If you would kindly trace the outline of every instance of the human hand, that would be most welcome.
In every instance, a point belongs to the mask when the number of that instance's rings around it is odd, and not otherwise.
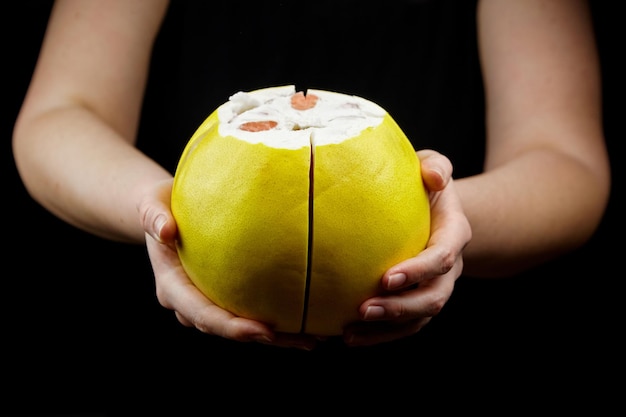
[[[431,214],[431,235],[425,249],[419,254],[390,268],[382,277],[382,286],[388,293],[368,299],[359,308],[362,320],[347,326],[343,336],[346,343],[351,346],[371,345],[395,340],[414,334],[424,327],[444,306],[453,292],[455,281],[461,275],[463,267],[462,251],[472,237],[471,227],[465,215],[452,178],[452,164],[446,157],[432,150],[420,150],[417,154],[421,162],[422,176],[429,191]]]
[[[206,297],[191,281],[185,272],[180,261],[175,244],[177,232],[176,224],[170,209],[170,200],[172,180],[155,185],[154,192],[143,199],[138,208],[139,213],[146,235],[146,244],[155,277],[157,299],[162,306],[174,311],[179,322],[188,327],[194,327],[205,333],[247,343],[253,341],[283,347],[294,347],[309,350],[315,346],[316,339],[307,335],[274,332],[269,326],[261,322],[237,316],[219,307]]]

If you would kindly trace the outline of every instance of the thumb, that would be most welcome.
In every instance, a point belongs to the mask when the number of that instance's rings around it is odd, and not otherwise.
[[[449,182],[452,176],[453,168],[451,161],[444,155],[434,150],[425,149],[417,152],[421,167],[423,180],[430,191],[440,191],[444,189]]]
[[[169,246],[174,247],[177,230],[176,224],[170,209],[170,198],[172,186],[172,178],[161,182],[156,183],[150,192],[146,193],[138,205],[138,210],[142,225],[145,232],[158,242]]]

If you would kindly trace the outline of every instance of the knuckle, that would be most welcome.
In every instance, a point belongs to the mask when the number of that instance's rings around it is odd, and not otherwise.
[[[447,298],[442,296],[435,296],[429,304],[428,312],[428,316],[432,317],[437,315],[441,312],[445,305],[447,301]]]
[[[444,274],[448,272],[453,268],[457,261],[458,257],[458,253],[452,251],[448,249],[442,251],[439,256],[440,262],[439,261],[440,267],[440,274]]]
[[[162,287],[157,285],[156,288],[155,293],[156,291],[156,297],[160,305],[165,308],[172,310],[174,309],[173,306],[169,300],[167,293]]]

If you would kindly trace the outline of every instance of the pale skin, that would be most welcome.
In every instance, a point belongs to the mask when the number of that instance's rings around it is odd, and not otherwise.
[[[432,234],[426,251],[391,268],[380,281],[390,294],[366,300],[359,309],[364,320],[346,328],[343,338],[350,345],[369,345],[398,339],[416,333],[445,306],[461,273],[477,277],[507,277],[581,245],[594,233],[606,206],[611,185],[601,121],[599,68],[589,13],[584,0],[481,0],[478,8],[479,44],[486,91],[487,117],[487,146],[484,174],[453,180],[450,160],[431,150],[419,150],[425,181],[431,192]],[[103,238],[146,245],[154,271],[158,300],[164,307],[173,310],[181,323],[206,333],[235,340],[311,349],[317,341],[315,337],[275,333],[266,324],[234,315],[216,306],[195,288],[182,269],[175,249],[176,225],[168,206],[173,175],[134,147],[148,70],[151,48],[168,4],[162,0],[88,2],[80,0],[57,0],[32,81],[15,126],[13,141],[16,164],[29,193],[41,204],[66,222]]]

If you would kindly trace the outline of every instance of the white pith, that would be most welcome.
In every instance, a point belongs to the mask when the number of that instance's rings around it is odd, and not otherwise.
[[[294,109],[291,105],[291,98],[296,92],[294,85],[273,87],[247,92],[239,92],[231,96],[228,101],[218,108],[219,128],[219,136],[232,136],[253,144],[261,143],[272,147],[290,149],[339,143],[360,134],[365,129],[375,127],[381,123],[386,113],[380,106],[361,97],[327,91],[308,89],[307,94],[315,94],[319,99],[313,108],[302,110]],[[247,122],[270,121],[277,121],[277,126],[269,130],[253,132],[243,130],[239,127]]]

